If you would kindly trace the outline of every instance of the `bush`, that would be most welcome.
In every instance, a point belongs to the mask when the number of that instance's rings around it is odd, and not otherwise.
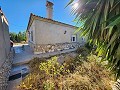
[[[46,62],[42,63],[41,62],[39,67],[41,72],[42,71],[47,75],[53,78],[57,78],[57,76],[59,76],[63,74],[67,74],[65,73],[70,72],[64,68],[64,66],[59,64],[57,60],[57,57],[52,57],[51,59]]]
[[[46,61],[46,59],[44,58],[41,59],[36,57],[37,58],[32,59],[29,63],[30,70],[31,72],[35,72],[38,73],[39,69],[40,62],[41,63],[47,62]]]
[[[76,53],[80,54],[85,57],[91,52],[85,47],[79,47],[76,51]]]
[[[74,71],[74,73],[70,74],[66,76],[65,75],[64,81],[62,81],[58,84],[62,84],[61,85],[63,89],[64,90],[112,90],[112,86],[114,79],[114,77],[109,70],[106,69],[101,63],[96,60],[98,60],[97,56],[93,55],[90,55],[86,61],[83,61],[83,63],[78,65]]]
[[[32,68],[33,72],[30,73],[23,81],[19,87],[19,89],[24,90],[112,90],[111,84],[112,86],[113,82],[111,81],[114,81],[114,77],[109,70],[106,69],[99,61],[97,56],[93,55],[88,56],[86,59],[84,58],[80,55],[79,55],[76,57],[66,56],[65,61],[62,65],[57,62],[57,57],[53,57],[50,59],[46,61],[47,60],[40,60],[40,62],[39,63],[39,58],[35,58],[34,60],[30,62],[30,66],[35,68]]]
[[[88,43],[85,44],[85,47],[90,50],[94,49],[93,48],[93,44],[92,44],[88,42]]]
[[[54,86],[55,82],[57,85],[57,80],[62,76],[69,73],[69,70],[65,69],[64,70],[64,66],[59,64],[57,61],[57,57],[52,57],[51,59],[47,60],[47,61],[43,59],[44,60],[37,58],[35,58],[31,61],[30,61],[29,65],[31,69],[31,73],[25,78],[19,87],[22,90],[44,90],[42,89],[47,90],[55,90],[52,88],[56,88],[54,87],[55,85]]]
[[[86,60],[80,55],[78,55],[74,58],[70,56],[65,57],[65,60],[63,64],[65,68],[65,69],[69,70],[72,74],[73,73],[77,66],[81,65],[84,60]]]

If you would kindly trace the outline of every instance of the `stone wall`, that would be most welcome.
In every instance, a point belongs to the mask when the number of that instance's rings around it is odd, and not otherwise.
[[[6,59],[5,61],[4,59],[4,62],[0,68],[0,90],[6,90],[6,89],[8,85],[8,81],[9,77],[12,64],[13,56],[13,48],[12,51],[11,51]]]
[[[77,48],[83,45],[84,44],[76,43],[60,43],[56,44],[44,44],[34,45],[34,53],[37,54],[51,52],[61,51],[65,50]]]

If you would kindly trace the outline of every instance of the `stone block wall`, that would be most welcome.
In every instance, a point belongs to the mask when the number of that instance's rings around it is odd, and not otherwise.
[[[45,53],[59,51],[63,51],[64,50],[77,48],[83,45],[84,44],[76,43],[59,43],[57,44],[44,44],[34,45],[34,53],[36,54]]]
[[[13,56],[13,51],[11,51],[8,56],[7,58],[0,68],[0,90],[6,90],[6,89],[8,85],[8,81],[9,77],[12,64]]]

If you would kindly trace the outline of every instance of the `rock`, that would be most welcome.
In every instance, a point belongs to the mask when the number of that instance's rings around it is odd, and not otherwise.
[[[61,51],[61,49],[56,49],[59,51]]]
[[[44,53],[51,52],[59,51],[71,49],[76,48],[82,45],[79,44],[77,43],[60,43],[56,44],[49,44],[43,45],[45,44],[39,45],[38,44],[35,50],[35,51]]]
[[[64,50],[68,50],[70,48],[64,48]]]

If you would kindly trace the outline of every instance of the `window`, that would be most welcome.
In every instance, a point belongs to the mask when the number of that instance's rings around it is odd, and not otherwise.
[[[71,41],[74,42],[76,42],[76,35],[72,35]]]
[[[73,41],[75,41],[75,37],[73,37]]]
[[[31,41],[33,41],[33,31],[31,31]]]

